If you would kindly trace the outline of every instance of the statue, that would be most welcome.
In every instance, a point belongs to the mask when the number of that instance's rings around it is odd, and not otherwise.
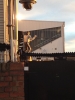
[[[37,36],[36,35],[33,37],[31,37],[30,32],[26,32],[28,33],[24,35],[24,40],[23,47],[23,51],[27,52],[31,52],[32,49],[30,45],[30,42],[34,40]]]

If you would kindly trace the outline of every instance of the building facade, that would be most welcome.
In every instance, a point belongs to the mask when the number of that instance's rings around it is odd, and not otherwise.
[[[29,31],[30,31],[32,37],[35,35],[37,35],[37,38],[30,43],[32,48],[32,52],[39,53],[61,53],[65,52],[64,43],[64,30],[65,24],[64,22],[52,21],[38,21],[32,20],[34,21],[30,20],[22,20],[18,22],[18,27],[19,31],[18,34],[20,43],[19,41],[19,43],[20,48],[21,46],[20,44],[23,44],[21,43],[22,41],[22,33]]]
[[[2,43],[6,42],[5,43],[9,41],[8,30],[7,23],[8,25],[8,0],[0,0],[0,42]]]
[[[7,24],[8,26],[8,0],[0,0],[0,43],[9,43],[9,38],[8,29]],[[8,53],[4,52],[0,52],[0,61],[6,61],[7,58],[8,60]]]
[[[10,42],[10,40],[11,38],[15,40],[15,41],[19,41],[17,39],[18,35],[17,37],[18,32],[17,34],[18,31],[17,30],[18,27],[17,22],[18,22],[16,18],[18,6],[18,1],[16,0],[0,0],[0,43],[4,43],[9,44]],[[8,61],[9,59],[9,51],[6,50],[5,52],[0,52],[0,61]],[[14,43],[17,44],[17,43],[18,42]]]

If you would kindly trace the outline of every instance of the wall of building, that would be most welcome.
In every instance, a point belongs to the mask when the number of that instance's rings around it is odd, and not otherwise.
[[[48,28],[59,27],[64,25],[64,22],[52,21],[40,21],[36,20],[38,21],[32,20],[20,20],[22,21],[18,21],[18,30],[21,31],[28,31],[35,30],[44,29]]]
[[[47,44],[46,45],[41,47],[41,50],[40,48],[32,52],[37,53],[63,53],[64,52],[63,49],[63,45],[60,44],[63,44],[62,37],[59,38]]]
[[[0,0],[0,42],[4,42],[4,7],[3,0]]]
[[[8,26],[8,0],[4,0],[4,41],[5,43],[9,43],[9,38],[8,29],[7,24]]]
[[[0,0],[0,42],[3,42],[1,43],[5,42],[9,42],[8,29],[7,25],[8,23],[8,4],[7,0]]]
[[[8,0],[0,0],[0,43],[9,43],[9,38],[8,29],[7,24],[8,26]],[[9,54],[7,50],[7,52],[2,52],[4,53],[0,52],[0,62],[6,61],[7,60],[8,62],[9,58]]]
[[[0,100],[25,100],[24,97],[24,63],[6,63],[8,64],[4,63],[0,63]]]
[[[4,4],[3,0],[0,0],[0,43],[4,43]],[[0,62],[4,60],[4,53],[0,52]]]

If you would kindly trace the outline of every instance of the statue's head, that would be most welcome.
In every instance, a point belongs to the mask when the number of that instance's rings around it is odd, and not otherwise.
[[[28,35],[30,35],[30,32],[28,30]]]

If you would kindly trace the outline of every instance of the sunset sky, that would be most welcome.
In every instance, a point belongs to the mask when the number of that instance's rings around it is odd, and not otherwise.
[[[27,11],[24,9],[23,9],[21,4],[19,4],[18,9],[19,7],[18,12],[20,16],[20,18],[21,16],[24,21],[24,19],[27,20],[37,20],[52,21],[61,21],[65,22],[65,31],[64,29],[65,33],[65,51],[68,52],[75,52],[75,0],[37,0],[37,3],[33,5],[33,6],[32,10],[28,11]]]

